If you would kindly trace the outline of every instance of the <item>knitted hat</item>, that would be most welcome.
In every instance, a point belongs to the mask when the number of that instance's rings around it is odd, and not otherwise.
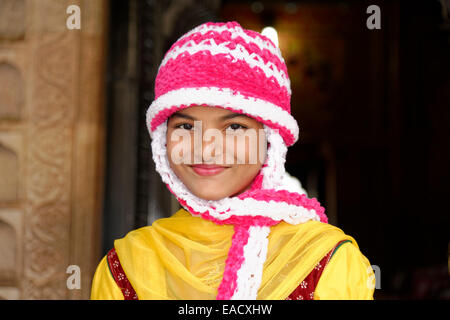
[[[299,129],[296,120],[290,115],[290,99],[291,95],[290,82],[286,66],[279,49],[270,39],[256,32],[243,29],[236,21],[226,23],[205,23],[195,28],[181,37],[174,43],[166,54],[159,68],[155,83],[155,99],[150,108],[147,120],[151,135],[157,127],[173,113],[188,106],[205,104],[211,106],[220,107],[250,116],[274,129],[278,129],[287,146],[294,144],[298,138]]]
[[[298,125],[290,113],[290,84],[287,68],[278,47],[268,38],[254,31],[243,29],[237,22],[217,23],[208,22],[200,25],[179,38],[167,52],[159,68],[155,83],[155,98],[147,112],[147,125],[152,141],[152,156],[163,181],[185,209],[193,215],[221,224],[233,224],[235,230],[225,267],[223,279],[218,289],[217,299],[256,299],[266,256],[270,227],[282,221],[292,224],[297,224],[312,220],[328,222],[323,208],[314,198],[310,199],[299,190],[293,192],[287,186],[289,181],[284,167],[287,148],[298,140]],[[198,105],[223,108],[252,117],[263,124],[268,144],[266,160],[259,173],[252,182],[250,189],[236,196],[213,201],[197,198],[172,171],[167,158],[166,142],[167,120],[171,115],[181,109]]]

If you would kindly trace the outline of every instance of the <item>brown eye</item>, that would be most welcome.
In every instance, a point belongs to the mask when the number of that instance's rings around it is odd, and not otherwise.
[[[232,129],[230,130],[246,129],[246,127],[236,123],[231,124],[228,128]]]
[[[179,128],[187,130],[190,130],[194,127],[191,124],[187,123],[182,123],[184,124],[177,125],[176,128]]]

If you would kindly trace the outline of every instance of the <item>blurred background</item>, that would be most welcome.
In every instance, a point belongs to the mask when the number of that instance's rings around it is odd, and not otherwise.
[[[450,216],[444,200],[449,198],[450,80],[450,0],[398,1],[306,1],[143,0],[0,0],[0,299],[89,299],[92,276],[99,261],[113,245],[114,240],[124,236],[133,229],[149,225],[156,219],[171,215],[180,207],[163,184],[151,158],[150,140],[145,123],[145,112],[154,98],[154,78],[164,54],[179,37],[201,23],[236,21],[245,28],[260,32],[267,26],[275,29],[283,56],[287,64],[292,88],[291,109],[300,126],[300,140],[288,150],[286,170],[299,179],[310,197],[316,197],[326,209],[331,223],[354,237],[363,253],[380,270],[374,299],[450,299]],[[368,29],[369,5],[380,7],[380,29]],[[67,285],[70,265],[78,266],[81,280],[76,289]],[[78,11],[67,10],[72,5],[79,7],[80,28],[69,28]]]

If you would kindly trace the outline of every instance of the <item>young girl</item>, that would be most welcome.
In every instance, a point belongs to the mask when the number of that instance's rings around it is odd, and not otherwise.
[[[327,222],[323,207],[314,199],[309,199],[300,187],[293,188],[284,166],[287,147],[297,142],[299,129],[296,121],[290,114],[290,83],[286,66],[278,47],[266,37],[254,31],[243,29],[237,22],[217,23],[208,22],[195,28],[178,39],[167,52],[159,68],[155,84],[155,99],[147,111],[147,123],[152,142],[153,159],[164,182],[183,207],[171,217],[157,220],[152,225],[135,230],[115,242],[113,247],[100,263],[94,276],[91,295],[94,299],[373,299],[374,277],[369,261],[361,253],[355,240]]]

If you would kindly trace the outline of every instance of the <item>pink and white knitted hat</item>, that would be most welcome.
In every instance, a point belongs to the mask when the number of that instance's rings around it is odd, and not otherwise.
[[[284,167],[287,148],[298,140],[298,124],[290,113],[290,82],[286,66],[279,49],[270,39],[254,31],[244,29],[235,21],[224,23],[204,23],[183,35],[174,43],[164,57],[155,80],[155,99],[147,110],[147,125],[152,141],[153,158],[163,181],[185,209],[195,216],[199,216],[219,224],[233,224],[235,230],[225,267],[223,279],[218,289],[217,299],[256,299],[262,275],[263,266],[266,256],[270,227],[282,221],[292,224],[298,224],[312,220],[328,222],[324,210],[316,199],[309,199],[301,189],[292,190],[289,186],[289,179]],[[266,161],[252,183],[251,188],[240,195],[215,201],[202,199],[194,195],[173,172],[167,159],[166,142],[167,119],[174,113],[181,109],[197,105],[223,108],[250,116],[263,124],[268,144]]]
[[[181,37],[174,43],[166,54],[159,68],[155,83],[155,99],[149,110],[148,119],[149,128],[151,133],[174,112],[190,106],[203,104],[224,108],[251,116],[261,122],[273,128],[278,129],[287,146],[294,144],[298,138],[299,129],[296,120],[290,115],[290,99],[291,95],[290,82],[286,66],[279,49],[270,39],[256,32],[244,29],[236,22],[226,23],[205,23],[195,28]]]

